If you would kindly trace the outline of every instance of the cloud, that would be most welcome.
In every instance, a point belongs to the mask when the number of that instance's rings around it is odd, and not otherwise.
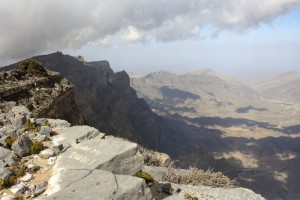
[[[101,45],[107,45],[113,42],[163,41],[183,40],[195,37],[199,37],[206,26],[212,26],[219,32],[226,30],[237,32],[241,32],[249,30],[258,26],[263,23],[269,23],[278,16],[300,5],[300,0],[230,0],[228,1],[220,0],[118,0],[32,0],[0,0],[0,58],[21,58],[44,52],[69,48],[79,48],[88,43],[95,43]]]

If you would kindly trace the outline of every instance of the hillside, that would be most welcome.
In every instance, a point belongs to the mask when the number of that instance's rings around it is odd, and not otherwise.
[[[268,100],[277,102],[281,103],[294,104],[299,104],[300,100],[300,89],[299,91],[300,83],[300,73],[298,72],[291,72],[287,73],[279,74],[272,76],[268,76],[262,79],[259,79],[254,76],[255,77],[252,77],[253,82],[248,82],[249,86],[253,88],[256,91],[264,98]],[[249,78],[245,80],[249,80],[250,76]]]
[[[142,78],[131,78],[131,86],[138,91],[138,95],[146,100],[153,108],[160,107],[156,110],[161,110],[167,106],[168,111],[174,113],[182,111],[190,111],[191,115],[193,108],[198,114],[209,115],[213,115],[220,110],[224,112],[234,112],[235,109],[248,106],[255,103],[259,97],[255,92],[232,77],[219,75],[210,70],[200,70],[195,72],[182,75],[177,75],[170,72],[162,71],[149,74]]]
[[[300,131],[300,107],[296,105],[284,104],[263,100],[256,92],[232,77],[220,75],[210,70],[206,70],[182,75],[178,75],[168,72],[156,72],[141,78],[131,78],[131,86],[136,89],[139,96],[145,98],[154,112],[167,118],[183,122],[193,128],[192,133],[197,136],[195,140],[216,159],[223,160],[235,167],[238,173],[237,178],[241,185],[252,189],[269,199],[296,199],[300,198],[298,191],[296,187],[300,186],[298,182],[300,175],[299,145]],[[180,160],[187,160],[192,159],[196,163],[202,159],[197,156],[201,149],[195,150],[188,157],[182,156]]]

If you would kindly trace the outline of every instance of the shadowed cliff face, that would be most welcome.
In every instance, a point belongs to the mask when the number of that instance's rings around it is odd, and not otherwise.
[[[75,85],[75,99],[88,124],[106,133],[126,138],[152,149],[162,151],[174,156],[180,155],[188,152],[196,146],[198,146],[193,140],[193,136],[188,135],[189,132],[188,127],[176,123],[172,120],[160,117],[151,111],[145,101],[138,98],[135,91],[130,86],[130,79],[125,71],[114,73],[107,61],[93,62],[84,62],[73,57],[58,52],[52,54],[33,57],[44,65],[48,69],[59,72],[71,82]],[[180,148],[177,147],[180,143]]]
[[[175,119],[170,119],[159,116],[151,111],[144,100],[138,98],[135,90],[130,87],[130,80],[126,72],[120,72],[114,73],[110,68],[108,62],[104,61],[98,62],[84,62],[67,55],[58,52],[48,55],[33,57],[43,64],[46,68],[59,72],[71,82],[75,85],[75,99],[88,124],[107,134],[113,135],[129,139],[151,149],[166,153],[173,157],[182,159],[181,166],[186,167],[195,165],[194,159],[190,159],[190,154],[193,153],[193,158],[197,158],[197,166],[205,170],[209,168],[222,171],[229,175],[235,176],[235,171],[233,167],[223,162],[218,162],[203,149],[199,144],[199,135],[211,130],[208,130],[204,128],[200,130],[196,127]],[[187,92],[183,92],[176,90],[177,94],[181,95],[183,100],[187,98],[201,99],[201,97]],[[173,91],[168,88],[164,88],[163,91],[166,95]]]

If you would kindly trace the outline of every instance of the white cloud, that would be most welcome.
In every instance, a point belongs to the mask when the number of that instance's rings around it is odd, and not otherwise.
[[[269,23],[276,17],[300,5],[300,0],[181,0],[91,0],[87,1],[83,0],[7,0],[0,0],[0,58],[20,58],[30,56],[34,54],[49,50],[54,50],[68,48],[78,48],[90,42],[107,45],[112,41],[135,42],[146,40],[146,38],[154,38],[155,40],[166,41],[186,39],[193,37],[198,37],[203,27],[207,25],[213,25],[219,33],[224,29],[238,32],[247,30],[258,26],[262,23]]]

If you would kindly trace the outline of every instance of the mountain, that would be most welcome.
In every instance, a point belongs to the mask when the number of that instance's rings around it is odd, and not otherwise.
[[[264,98],[268,100],[275,101],[281,103],[295,104],[299,104],[300,100],[300,89],[299,91],[300,83],[300,73],[298,72],[290,72],[288,73],[278,74],[271,76],[267,76],[263,79],[256,78],[256,76],[252,77],[253,82],[248,82],[249,86],[253,88],[256,91]],[[249,79],[251,77],[248,77],[248,81]]]
[[[210,70],[203,70],[181,75],[171,74],[171,72],[161,71],[149,74],[141,78],[131,78],[131,85],[138,93],[139,97],[144,98],[154,109],[160,107],[158,110],[164,109],[164,107],[168,107],[169,112],[176,112],[181,110],[183,111],[188,110],[197,112],[204,115],[208,114],[213,115],[216,111],[221,110],[226,111],[230,110],[230,112],[240,107],[244,107],[255,103],[259,97],[253,90],[239,82],[239,81],[232,77],[217,74]]]
[[[300,199],[298,190],[300,177],[300,106],[293,104],[282,104],[262,98],[259,93],[232,77],[218,74],[209,69],[180,75],[164,71],[155,72],[140,78],[131,78],[131,85],[137,92],[138,96],[146,100],[153,111],[159,115],[187,125],[191,128],[190,133],[202,148],[194,149],[188,156],[180,155],[180,161],[192,160],[196,163],[209,159],[200,157],[202,149],[208,152],[219,163],[224,160],[225,164],[220,164],[226,172],[226,164],[233,166],[237,173],[236,177],[241,186],[249,188],[269,199]],[[290,94],[297,94],[297,88],[291,87]],[[289,83],[291,78],[284,79]]]

